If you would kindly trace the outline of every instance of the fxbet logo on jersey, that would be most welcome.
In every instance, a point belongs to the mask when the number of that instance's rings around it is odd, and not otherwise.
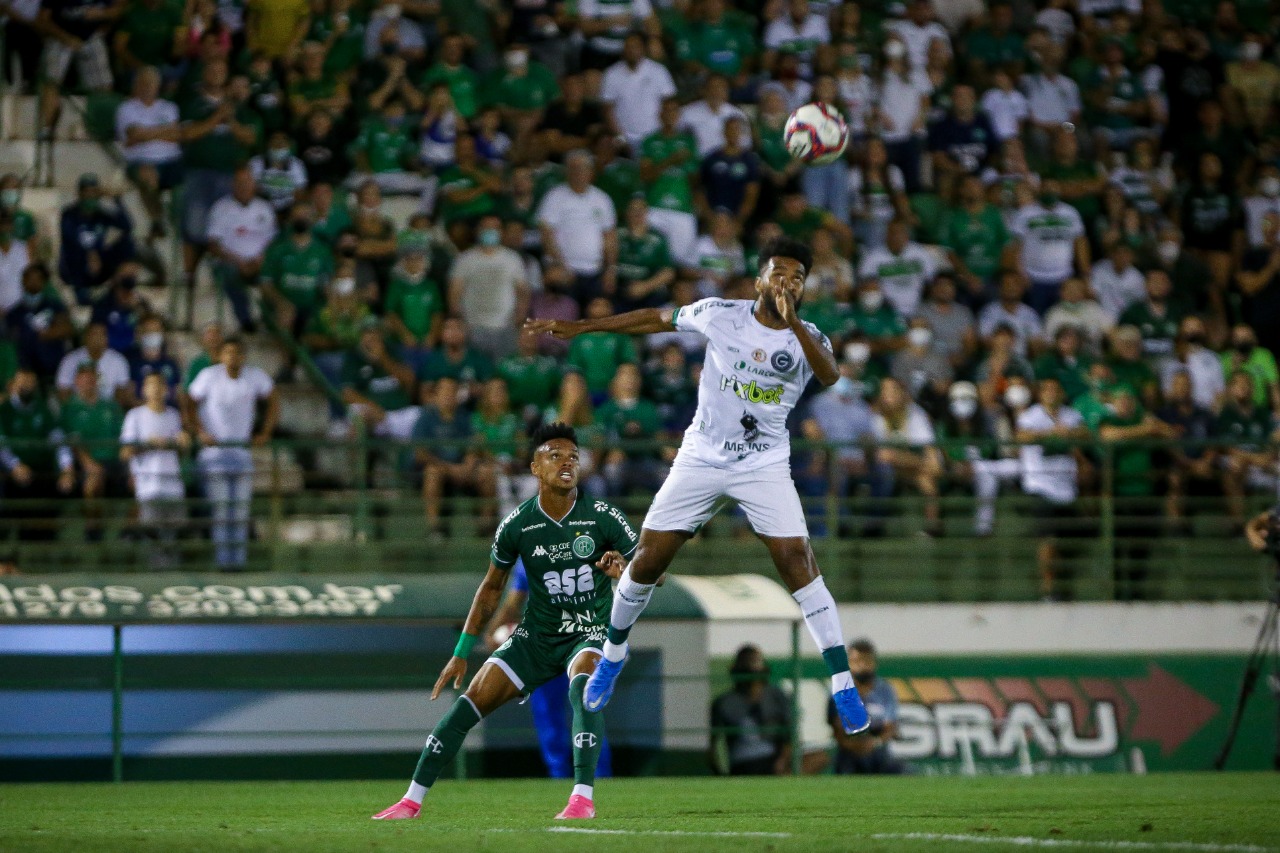
[[[765,387],[760,385],[754,380],[744,384],[735,377],[721,376],[720,391],[729,391],[739,398],[749,403],[767,405],[775,405],[781,403],[785,387],[781,386]]]

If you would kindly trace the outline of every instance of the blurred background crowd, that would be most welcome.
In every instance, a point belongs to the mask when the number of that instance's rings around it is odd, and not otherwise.
[[[921,496],[924,536],[945,534],[939,498],[952,491],[976,495],[972,533],[991,533],[999,491],[1021,491],[1044,504],[1037,515],[1070,525],[1081,494],[1152,498],[1159,511],[1129,517],[1141,530],[1183,529],[1187,496],[1221,495],[1232,523],[1243,523],[1248,493],[1277,491],[1276,418],[1280,408],[1280,75],[1275,4],[1267,0],[763,0],[517,0],[247,0],[8,0],[6,34],[16,80],[38,94],[42,137],[53,140],[67,111],[62,93],[79,89],[110,105],[108,130],[127,164],[128,188],[85,172],[54,230],[24,208],[22,175],[0,179],[0,378],[11,391],[0,410],[7,497],[128,494],[165,453],[268,440],[276,422],[275,384],[309,381],[332,386],[330,439],[367,433],[414,444],[401,463],[419,474],[429,527],[439,526],[442,495],[477,495],[482,527],[521,493],[522,437],[547,418],[568,421],[585,437],[588,488],[608,497],[652,493],[674,451],[628,442],[676,438],[692,418],[701,353],[697,336],[588,334],[568,343],[520,334],[524,319],[591,317],[712,297],[753,298],[757,245],[779,233],[809,241],[816,253],[800,314],[832,338],[843,378],[830,390],[811,389],[794,419],[795,437],[842,447],[796,450],[792,471],[809,498],[871,495],[872,511],[841,528],[873,537],[884,529],[875,501],[906,491]],[[789,159],[781,138],[788,112],[814,99],[838,106],[853,132],[845,158],[812,168]],[[198,330],[203,353],[182,363],[170,339],[191,320],[163,308],[165,288],[186,288],[211,273],[236,320]],[[130,407],[150,408],[157,423],[170,406],[182,409],[124,454],[85,441],[118,439]],[[285,353],[275,376],[250,374],[240,336],[269,336]],[[217,410],[247,406],[247,423],[221,424]],[[1052,595],[1054,548],[1046,541],[1040,565]],[[137,194],[144,215],[130,215],[120,193]],[[202,456],[203,471],[245,470]],[[222,564],[238,561],[233,529]]]

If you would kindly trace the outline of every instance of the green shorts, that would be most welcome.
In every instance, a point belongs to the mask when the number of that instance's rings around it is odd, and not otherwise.
[[[568,671],[577,657],[584,652],[592,650],[598,653],[602,650],[604,637],[587,633],[546,634],[531,633],[523,623],[514,630],[512,635],[488,658],[503,671],[522,694],[528,694],[543,684]]]

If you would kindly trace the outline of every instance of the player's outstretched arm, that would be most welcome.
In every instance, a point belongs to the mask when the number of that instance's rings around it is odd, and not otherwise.
[[[459,648],[471,645],[491,619],[497,608],[510,573],[498,567],[491,562],[487,573],[477,590],[463,628],[463,638],[459,644]],[[452,683],[453,689],[458,690],[467,671],[467,662],[465,656],[457,654],[455,648],[455,654],[444,667],[433,688],[431,699],[435,700],[446,685]]]
[[[838,366],[834,354],[822,344],[821,339],[811,334],[798,317],[794,299],[782,289],[775,289],[775,297],[778,313],[796,336],[806,359],[814,373],[815,378],[824,386],[832,386],[839,378]]]
[[[537,333],[547,333],[559,339],[570,339],[580,334],[601,331],[637,335],[671,331],[674,327],[673,322],[674,312],[671,308],[651,309],[633,311],[607,317],[574,321],[552,320],[527,320],[524,326],[525,330]]]

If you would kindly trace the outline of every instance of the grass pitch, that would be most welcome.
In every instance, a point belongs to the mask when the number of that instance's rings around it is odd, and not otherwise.
[[[446,851],[450,853],[543,851],[645,853],[743,851],[908,851],[1113,850],[1248,852],[1280,849],[1280,777],[1275,774],[1198,774],[973,778],[860,778],[742,779],[678,778],[604,780],[596,789],[600,818],[566,825],[551,819],[567,800],[568,784],[549,781],[442,781],[428,798],[422,817],[414,821],[374,822],[368,818],[404,793],[400,781],[361,782],[42,784],[0,786],[0,851],[130,851],[308,851]]]

